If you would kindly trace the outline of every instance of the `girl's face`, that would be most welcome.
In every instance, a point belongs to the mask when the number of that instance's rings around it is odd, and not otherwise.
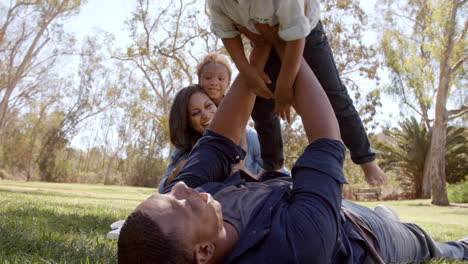
[[[208,94],[211,99],[218,105],[220,104],[223,98],[225,92],[229,86],[230,81],[229,76],[229,72],[227,68],[223,64],[215,63],[209,63],[204,65],[200,73],[200,77],[199,79],[200,85]]]
[[[210,123],[213,117],[217,110],[216,106],[213,102],[205,93],[197,92],[190,97],[188,108],[188,113],[191,125],[194,129],[196,131],[202,134],[206,129]]]

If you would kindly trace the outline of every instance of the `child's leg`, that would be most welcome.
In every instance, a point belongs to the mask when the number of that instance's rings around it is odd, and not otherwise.
[[[370,144],[365,130],[361,120],[345,87],[342,83],[339,76],[328,41],[320,22],[306,39],[306,46],[304,52],[304,57],[315,74],[328,96],[337,117],[340,126],[340,130],[343,141],[350,151],[353,162],[357,164],[361,164],[375,160],[375,152],[370,148]]]
[[[261,150],[261,154],[263,162],[263,169],[268,170],[276,170],[281,169],[284,165],[283,142],[282,138],[280,120],[274,111],[275,103],[274,99],[265,99],[257,96],[251,116],[255,124],[255,128],[257,132]],[[280,71],[281,63],[276,53],[273,48],[272,50],[265,67],[265,72],[271,80],[273,82],[267,86],[273,93],[276,86],[276,80]]]
[[[320,21],[316,28],[307,36],[304,52],[304,57],[315,74],[325,91],[331,103],[337,117],[343,142],[350,151],[352,162],[360,165],[364,172],[367,182],[373,185],[379,185],[386,182],[386,175],[375,162],[375,152],[371,149],[369,140],[359,115],[354,106],[352,100],[349,96],[346,88],[341,81],[336,67],[331,49]]]
[[[251,116],[254,121],[260,145],[262,161],[263,161],[263,169],[268,170],[277,170],[282,168],[284,164],[283,145],[280,122],[279,118],[274,111],[274,99],[265,99],[257,96]]]
[[[386,182],[386,176],[375,161],[375,152],[371,149],[369,140],[359,115],[355,108],[346,88],[341,81],[336,67],[331,49],[320,21],[316,28],[307,36],[304,52],[304,57],[320,82],[328,97],[331,103],[339,123],[342,140],[350,151],[353,162],[360,165],[364,172],[366,180],[370,185],[379,185]]]

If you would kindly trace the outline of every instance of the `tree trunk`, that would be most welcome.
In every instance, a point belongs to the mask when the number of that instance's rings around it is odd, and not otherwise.
[[[5,94],[0,103],[0,131],[2,131],[4,126],[6,122],[7,113],[9,109],[8,110],[8,105],[10,97],[13,91],[13,87],[8,86]]]
[[[446,125],[443,121],[438,123],[436,118],[432,140],[433,144],[432,145],[430,154],[431,158],[430,170],[432,183],[432,199],[431,203],[435,205],[449,205],[446,187],[445,162],[446,131]]]
[[[443,55],[440,62],[440,69],[439,84],[437,92],[435,119],[431,141],[429,168],[432,182],[432,199],[431,203],[435,205],[449,205],[446,187],[445,162],[446,137],[447,121],[447,113],[446,106],[452,72],[450,61],[452,56],[454,44],[454,36],[457,10],[461,6],[459,2],[454,0],[451,4],[450,18],[446,22],[444,30],[445,48]]]
[[[450,68],[448,70],[441,68],[441,75],[437,94],[435,119],[431,141],[429,165],[429,175],[431,176],[432,188],[432,199],[431,203],[435,205],[449,205],[449,203],[446,188],[445,161],[447,118],[446,104],[450,78]]]
[[[429,166],[431,159],[431,155],[432,137],[432,128],[430,128],[428,132],[429,136],[429,146],[426,153],[425,158],[425,162],[423,171],[423,175],[422,188],[421,198],[426,199],[427,199],[431,198],[431,194],[432,186],[431,176],[429,168],[431,166]]]
[[[115,158],[115,155],[113,155],[110,160],[109,163],[108,167],[107,168],[106,175],[105,173],[104,185],[108,185],[109,183],[109,176],[113,162]]]
[[[79,150],[79,154],[78,167],[78,174],[82,173],[81,172],[81,167],[82,157],[83,151],[81,150]]]

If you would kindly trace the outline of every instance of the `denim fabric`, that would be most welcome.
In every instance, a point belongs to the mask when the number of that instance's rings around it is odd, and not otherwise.
[[[379,243],[381,251],[381,257],[388,263],[397,263],[420,262],[432,258],[461,259],[466,259],[467,253],[461,243],[452,241],[444,243],[434,241],[431,236],[420,227],[413,223],[403,223],[392,218],[387,215],[382,215],[366,207],[355,204],[347,201],[343,201],[343,205],[351,211],[361,217],[375,235]]]
[[[163,192],[166,181],[168,179],[172,172],[177,166],[181,161],[188,159],[189,154],[188,152],[184,153],[179,149],[175,148],[170,157],[170,162],[168,166],[165,174],[162,178],[158,186],[158,192],[161,193]]]
[[[247,128],[246,134],[247,144],[247,151],[245,161],[245,166],[248,170],[254,174],[258,174],[262,168],[263,164],[263,162],[261,158],[260,147],[257,134],[255,130],[250,128]]]
[[[339,123],[342,140],[350,151],[353,162],[357,164],[361,164],[375,160],[375,153],[370,147],[370,143],[361,120],[345,87],[341,81],[334,60],[333,55],[326,36],[320,21],[307,37],[303,55],[325,91],[331,103]],[[252,114],[256,129],[258,133],[261,149],[262,157],[266,167],[271,166],[279,169],[283,163],[283,143],[280,134],[280,123],[278,118],[274,113],[274,100],[261,98],[257,97]],[[272,82],[269,86],[270,90],[274,91],[281,66],[280,60],[276,52],[272,51],[268,59],[265,70]]]
[[[274,107],[275,101],[272,99],[265,99],[257,96],[251,116],[254,121],[254,125],[257,132],[261,150],[261,155],[263,162],[263,168],[268,171],[271,170],[277,170],[283,167],[284,163],[283,144],[280,121],[278,116],[274,113]]]

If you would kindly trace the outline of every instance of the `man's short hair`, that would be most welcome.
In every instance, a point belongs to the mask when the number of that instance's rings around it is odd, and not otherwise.
[[[181,242],[177,240],[175,233],[164,234],[159,225],[152,220],[148,215],[136,210],[129,216],[121,230],[118,243],[118,263],[122,264],[131,263],[165,263],[169,264],[192,263],[193,259],[191,253],[185,250]]]

